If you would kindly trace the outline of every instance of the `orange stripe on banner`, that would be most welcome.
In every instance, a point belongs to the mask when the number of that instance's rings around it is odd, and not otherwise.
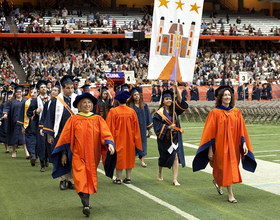
[[[176,61],[176,57],[172,56],[168,63],[167,64],[164,68],[159,77],[158,76],[158,80],[170,80],[171,75]]]
[[[164,129],[166,125],[164,123],[164,126],[162,128],[158,138],[160,139],[161,136]]]

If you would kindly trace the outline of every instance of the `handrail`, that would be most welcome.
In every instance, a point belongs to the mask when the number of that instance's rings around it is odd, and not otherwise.
[[[231,10],[236,11],[239,9],[237,8],[231,3],[229,2],[231,1],[225,0],[219,0],[220,3],[226,7]]]

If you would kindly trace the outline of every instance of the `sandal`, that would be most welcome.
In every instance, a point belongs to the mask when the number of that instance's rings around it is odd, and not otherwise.
[[[9,150],[6,150],[5,153],[9,153]]]
[[[121,184],[121,179],[117,179],[117,177],[114,181],[113,179],[113,183],[116,184]]]
[[[232,200],[229,200],[228,198],[228,202],[233,203],[237,203],[237,200],[236,199]]]
[[[174,179],[173,177],[173,185],[177,186],[181,186],[180,185],[175,177]]]
[[[147,167],[147,163],[146,165],[143,161],[140,165],[142,167]]]
[[[218,184],[214,181],[216,180],[213,180],[213,184],[214,184],[216,188],[218,193],[220,194],[218,195],[223,195],[223,193],[222,188],[219,188]]]
[[[158,176],[157,180],[159,181],[163,181],[162,173],[158,172]]]
[[[126,178],[122,181],[124,182],[122,183],[131,184],[131,179],[128,179]]]

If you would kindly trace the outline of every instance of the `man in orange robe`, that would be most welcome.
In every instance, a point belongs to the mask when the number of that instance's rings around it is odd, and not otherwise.
[[[94,115],[92,112],[86,113],[81,112],[70,117],[67,121],[63,129],[60,137],[55,148],[54,149],[52,155],[52,159],[54,166],[52,175],[54,179],[70,172],[72,165],[73,173],[73,177],[77,193],[79,194],[82,200],[84,207],[90,207],[88,203],[89,198],[89,194],[97,193],[97,170],[102,154],[102,161],[104,166],[105,172],[108,177],[112,178],[116,162],[116,154],[110,155],[107,145],[111,145],[114,146],[113,137],[106,123],[102,117],[98,115]],[[76,107],[75,105],[76,100],[89,97],[89,98],[94,100],[94,105],[98,101],[91,94],[87,93],[77,97],[73,105]],[[68,159],[66,164],[62,164],[62,154],[66,154]],[[85,200],[81,197],[86,195],[88,197]]]
[[[118,100],[119,106],[110,110],[108,115],[106,119],[108,126],[113,136],[117,154],[116,172],[117,178],[112,182],[116,184],[121,184],[121,180],[122,170],[126,168],[126,177],[122,182],[129,184],[131,183],[130,177],[132,169],[135,167],[135,147],[139,150],[138,154],[142,154],[142,146],[140,130],[139,126],[136,112],[131,108],[126,106],[126,100],[130,97],[130,93],[126,91],[120,91],[116,94],[115,99]]]

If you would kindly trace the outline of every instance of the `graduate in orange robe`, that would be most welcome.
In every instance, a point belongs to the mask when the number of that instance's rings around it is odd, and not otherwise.
[[[213,168],[213,175],[214,179],[213,182],[216,187],[219,194],[223,194],[221,187],[227,187],[228,193],[228,201],[232,203],[238,203],[232,192],[232,184],[243,182],[240,174],[239,165],[240,159],[242,160],[242,164],[244,169],[251,172],[255,171],[257,165],[254,156],[251,144],[244,120],[241,113],[240,109],[234,107],[234,91],[232,87],[226,86],[221,86],[215,91],[216,101],[216,108],[211,111],[208,116],[206,122],[199,147],[193,162],[193,170],[194,172],[205,168],[210,159],[210,164]]]
[[[117,178],[112,182],[116,184],[121,184],[121,180],[122,170],[126,168],[126,177],[123,181],[124,183],[129,184],[131,183],[130,177],[132,169],[135,167],[135,147],[137,147],[139,155],[143,156],[142,149],[141,135],[136,112],[131,108],[126,106],[126,100],[130,97],[130,93],[127,91],[120,91],[116,94],[115,99],[118,100],[119,106],[115,108],[111,109],[106,119],[109,128],[113,135],[116,148],[117,156],[116,172]]]
[[[112,178],[116,162],[116,154],[114,154],[114,144],[112,135],[105,121],[101,116],[95,115],[91,112],[93,105],[97,103],[97,99],[89,93],[85,93],[77,97],[72,105],[80,111],[78,114],[72,116],[67,120],[57,144],[52,153],[52,160],[54,164],[54,167],[52,175],[54,179],[70,172],[72,165],[74,183],[77,191],[82,201],[84,207],[83,212],[86,216],[90,215],[89,195],[92,194],[97,193],[97,170],[102,154],[102,160],[105,170],[105,172],[108,177]]]

